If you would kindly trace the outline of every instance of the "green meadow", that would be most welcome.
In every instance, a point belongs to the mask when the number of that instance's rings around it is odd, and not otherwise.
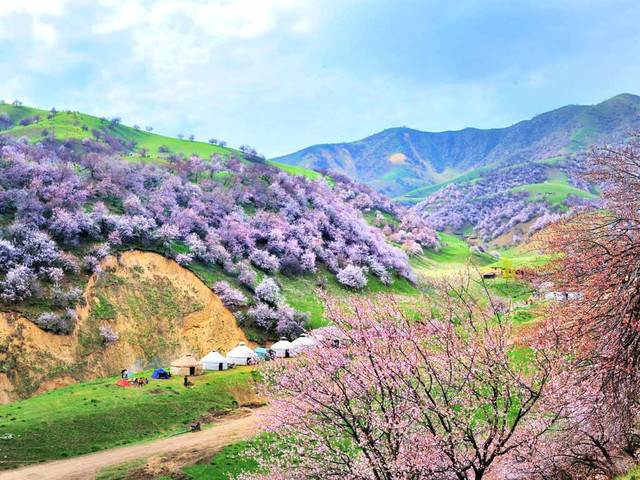
[[[21,401],[0,406],[0,435],[11,434],[13,439],[2,442],[2,453],[0,467],[5,469],[25,464],[74,456],[155,439],[188,430],[187,424],[209,413],[230,411],[240,406],[233,393],[252,388],[254,372],[249,366],[222,372],[211,372],[204,375],[190,378],[193,386],[185,389],[182,377],[173,377],[168,380],[151,379],[151,371],[140,372],[135,375],[149,377],[150,383],[143,387],[120,387],[116,385],[117,377],[106,378],[64,387]]]

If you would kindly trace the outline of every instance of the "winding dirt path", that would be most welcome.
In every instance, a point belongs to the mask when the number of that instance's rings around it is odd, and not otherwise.
[[[147,443],[113,449],[63,460],[57,460],[0,473],[0,480],[84,480],[94,479],[102,468],[117,465],[140,458],[169,453],[182,453],[188,451],[196,455],[217,451],[225,446],[245,438],[253,432],[256,424],[256,410],[241,409],[205,430],[157,440]]]

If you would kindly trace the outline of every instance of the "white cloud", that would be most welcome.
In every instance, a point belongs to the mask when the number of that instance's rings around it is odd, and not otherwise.
[[[35,17],[52,15],[55,16],[59,16],[63,15],[70,0],[6,0],[2,2],[2,7],[0,10],[0,17],[5,17],[17,14],[24,14]]]
[[[0,85],[4,96],[17,96],[26,101],[39,95],[47,108],[52,104],[105,116],[122,116],[127,123],[150,124],[159,132],[171,135],[195,133],[199,138],[219,137],[233,144],[252,143],[269,154],[279,154],[320,141],[351,140],[390,126],[405,124],[417,128],[435,130],[473,126],[484,127],[504,125],[523,118],[523,98],[528,98],[532,114],[575,98],[557,99],[574,88],[578,72],[588,71],[577,52],[553,64],[553,55],[536,65],[526,59],[478,76],[456,63],[457,59],[438,56],[438,45],[406,45],[391,51],[379,40],[400,32],[383,31],[370,14],[396,8],[391,2],[365,0],[139,0],[4,1],[0,16],[0,37],[13,53],[0,60],[0,66],[7,72]],[[630,61],[628,65],[616,65],[607,76],[613,90],[627,83],[637,62]],[[462,8],[472,18],[487,12],[468,0],[453,10],[457,19]],[[525,57],[530,50],[525,45],[518,53]],[[548,98],[555,88],[560,92],[555,98]],[[625,34],[619,41],[633,44]],[[407,68],[409,58],[418,68]],[[368,20],[378,27],[369,30]],[[595,58],[591,50],[585,61]],[[544,107],[538,99],[548,99]]]

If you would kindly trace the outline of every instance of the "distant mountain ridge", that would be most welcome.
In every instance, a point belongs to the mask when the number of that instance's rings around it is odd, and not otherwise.
[[[570,105],[547,112],[505,128],[485,129],[468,128],[458,131],[426,132],[403,127],[391,128],[357,141],[346,143],[316,145],[273,160],[283,163],[313,169],[331,169],[368,184],[388,195],[399,196],[414,189],[444,182],[477,168],[496,163],[507,165],[562,156],[573,156],[588,149],[591,145],[624,140],[630,131],[640,129],[640,95],[622,94],[595,105]]]

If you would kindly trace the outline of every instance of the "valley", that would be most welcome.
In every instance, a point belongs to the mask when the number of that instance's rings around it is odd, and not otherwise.
[[[280,162],[317,170],[335,170],[391,196],[400,203],[413,207],[438,230],[465,236],[472,236],[494,246],[507,246],[517,244],[549,221],[580,205],[593,202],[597,196],[598,186],[584,182],[582,165],[590,148],[595,145],[620,143],[640,127],[640,96],[622,94],[595,105],[588,106],[571,105],[554,110],[505,128],[484,130],[476,129],[434,133],[402,128],[393,128],[352,143],[313,146],[276,159]]]
[[[639,480],[640,474],[640,113],[638,28],[640,3],[632,0],[491,2],[260,0],[51,0],[3,2],[0,12],[0,396],[0,480]]]

